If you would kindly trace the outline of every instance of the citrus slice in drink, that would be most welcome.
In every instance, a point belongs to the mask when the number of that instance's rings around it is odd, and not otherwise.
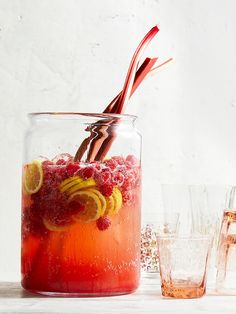
[[[122,206],[122,195],[119,189],[120,188],[115,187],[113,190],[113,192],[111,196],[112,196],[114,200],[114,204],[113,208],[109,211],[109,215],[111,216],[117,214]]]
[[[107,203],[106,199],[99,190],[98,190],[94,188],[89,188],[88,191],[90,191],[97,195],[99,199],[101,202],[102,207],[101,210],[101,216],[105,213],[107,205]]]
[[[119,189],[120,188],[115,187],[113,190],[112,195],[108,197],[106,197],[107,206],[105,214],[109,216],[113,216],[113,215],[117,214],[122,206],[122,195]]]
[[[71,177],[67,179],[64,180],[60,185],[60,191],[63,192],[67,191],[68,190],[73,186],[83,181],[83,179],[81,177],[77,176],[73,177]]]
[[[25,165],[23,175],[23,182],[25,191],[29,194],[33,194],[39,191],[43,183],[43,175],[42,164],[40,161],[36,160],[35,160],[30,163]]]
[[[84,210],[77,214],[73,216],[74,220],[77,222],[81,222],[88,223],[96,220],[101,216],[102,212],[102,205],[101,201],[97,195],[93,192],[88,190],[82,190],[74,193],[70,196],[69,201],[70,202],[74,201],[78,202],[84,206]]]
[[[91,187],[95,187],[96,185],[96,183],[94,179],[90,178],[90,179],[80,181],[80,180],[75,182],[75,184],[64,191],[69,195],[71,195],[78,191],[82,189],[86,189]]]
[[[107,202],[106,208],[105,215],[112,215],[114,209],[115,203],[113,196],[112,195],[108,197],[106,197],[106,204]]]

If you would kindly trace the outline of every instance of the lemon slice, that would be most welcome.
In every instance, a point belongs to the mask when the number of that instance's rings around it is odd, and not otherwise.
[[[74,220],[77,222],[84,222],[88,223],[96,220],[101,216],[102,212],[102,205],[101,201],[97,195],[94,192],[86,190],[82,190],[76,192],[70,196],[69,201],[69,202],[73,201],[77,201],[83,205],[84,205],[85,209],[81,212],[80,213],[73,216]]]
[[[88,191],[90,191],[97,195],[98,196],[100,201],[101,201],[102,208],[101,209],[101,216],[103,216],[103,214],[104,214],[106,210],[107,204],[106,198],[103,196],[101,192],[94,188],[89,188]]]
[[[120,188],[115,187],[113,190],[112,196],[114,200],[114,205],[113,209],[109,211],[109,215],[113,215],[117,214],[120,209],[121,209],[122,205],[122,195],[119,189]]]
[[[25,191],[29,194],[33,194],[39,191],[43,183],[43,173],[41,161],[35,160],[30,163],[25,165],[23,175],[23,179],[24,187]]]
[[[90,179],[80,181],[76,183],[65,191],[67,193],[70,195],[71,195],[76,192],[82,189],[88,188],[96,186],[96,183],[94,179],[90,178]]]
[[[52,223],[45,219],[43,219],[44,226],[50,231],[62,232],[63,231],[67,230],[69,226],[70,228],[71,224],[70,224],[63,226],[59,226]]]
[[[106,204],[107,202],[106,208],[105,215],[113,216],[112,215],[114,209],[115,203],[113,196],[112,195],[110,196],[105,198],[106,200]]]
[[[60,191],[63,192],[67,191],[69,189],[73,186],[83,181],[83,179],[81,177],[77,176],[73,177],[71,177],[63,181],[60,185]]]

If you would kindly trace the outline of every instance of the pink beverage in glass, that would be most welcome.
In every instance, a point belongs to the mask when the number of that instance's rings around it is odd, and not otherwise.
[[[212,242],[212,236],[203,236],[199,235],[182,237],[177,235],[162,235],[158,237],[158,245],[160,266],[161,286],[162,294],[164,297],[183,298],[197,298],[201,297],[205,294],[208,268],[208,263]]]
[[[219,238],[217,260],[217,266],[216,287],[217,291],[224,294],[228,294],[235,295],[236,293],[236,212],[235,208],[229,209],[224,210]],[[235,195],[235,187],[233,187],[232,190]]]

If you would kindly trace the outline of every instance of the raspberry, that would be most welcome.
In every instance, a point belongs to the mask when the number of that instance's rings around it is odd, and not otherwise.
[[[138,164],[138,162],[137,158],[133,155],[128,155],[126,158],[126,162],[131,165],[133,165],[133,166]]]
[[[117,166],[118,164],[116,160],[114,159],[109,159],[105,161],[104,164],[112,170],[114,170]]]
[[[71,163],[67,164],[66,170],[69,177],[73,176],[80,168],[80,167],[79,163]]]
[[[67,162],[63,159],[59,159],[56,161],[56,165],[65,165],[66,163]]]
[[[46,219],[49,222],[55,225],[60,226],[66,225],[72,222],[73,221],[72,217],[71,212],[74,214],[76,209],[72,208],[68,208],[67,204],[67,200],[65,196],[56,188],[52,188],[50,192],[46,195],[43,196],[37,204],[38,209],[41,213],[42,217]]]
[[[80,165],[79,163],[73,163],[71,162],[66,165],[55,165],[57,164],[52,165],[47,162],[45,162],[43,166],[44,179],[43,184],[40,190],[36,193],[32,195],[33,204],[32,205],[32,209],[33,217],[26,219],[27,224],[24,224],[24,230],[29,230],[32,234],[38,232],[42,229],[44,233],[45,230],[44,225],[42,220],[45,219],[50,224],[57,226],[64,226],[73,223],[73,215],[74,215],[84,210],[84,206],[82,204],[73,202],[69,204],[66,195],[60,192],[59,185],[61,181],[68,177],[68,173],[72,176],[79,169]]]
[[[126,172],[125,179],[122,185],[122,187],[121,185],[123,191],[127,191],[134,188],[136,183],[135,171],[133,169],[131,170]]]
[[[39,192],[32,195],[34,212],[41,216],[39,217],[46,218],[50,222],[54,224],[59,225],[70,222],[71,218],[69,217],[70,213],[67,206],[67,200],[66,196],[59,191],[58,187],[59,183],[57,182],[55,177],[57,173],[55,170],[54,176],[50,179],[46,180],[43,185]]]
[[[51,165],[43,164],[44,183],[42,189],[45,185],[51,186],[55,183],[57,183],[57,185],[62,181],[66,179],[68,176],[67,177],[66,166],[64,165]]]
[[[82,178],[85,179],[86,179],[90,178],[94,176],[94,172],[95,172],[94,168],[90,166],[88,166],[82,169],[81,170],[79,173]]]
[[[53,175],[51,170],[50,172],[48,169],[43,169],[43,178],[44,182],[47,181],[52,180]]]
[[[125,179],[123,184],[122,187],[122,191],[126,191],[130,189],[130,184],[128,179]]]
[[[42,162],[42,166],[45,167],[54,165],[54,163],[53,162],[49,160],[46,160]]]
[[[102,166],[100,162],[96,161],[92,161],[94,162],[91,162],[91,164],[93,167],[95,171],[96,172],[100,172],[102,170]]]
[[[133,188],[135,185],[136,178],[136,174],[134,170],[133,169],[128,172],[128,176],[127,176],[130,187],[131,188]]]
[[[67,177],[68,179],[68,175],[66,170],[66,166],[60,166],[60,168],[57,168],[55,171],[55,179],[57,183],[58,181],[58,183],[66,179]]]
[[[133,203],[134,197],[131,191],[125,191],[123,192],[122,193],[123,202],[129,205],[131,205],[132,201]]]
[[[113,191],[113,185],[109,184],[104,184],[100,186],[100,190],[102,194],[106,197],[112,196],[111,195]]]
[[[53,181],[54,173],[54,166],[47,166],[43,165],[43,178],[44,182]]]
[[[102,216],[104,217],[100,217],[96,222],[97,228],[102,231],[106,230],[107,229],[108,229],[111,224],[111,223],[110,219],[106,216]]]
[[[119,165],[124,165],[125,162],[123,157],[119,156],[114,156],[111,158],[115,161],[117,161],[115,162]]]
[[[109,169],[102,169],[104,170],[100,170],[102,171],[96,175],[96,180],[99,185],[103,185],[109,183],[107,184],[111,183],[111,173]]]
[[[115,185],[122,186],[124,182],[125,178],[124,174],[119,171],[115,172],[114,172],[112,177],[112,181]]]

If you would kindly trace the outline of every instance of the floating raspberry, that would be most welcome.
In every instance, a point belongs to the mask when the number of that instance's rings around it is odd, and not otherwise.
[[[129,183],[129,185],[131,189],[134,188],[136,180],[136,171],[135,173],[134,169],[131,169],[127,174],[127,179]]]
[[[43,181],[46,182],[50,180],[52,180],[53,175],[52,171],[51,171],[47,169],[47,171],[44,167],[43,170]]]
[[[124,182],[125,178],[124,174],[120,171],[117,171],[113,173],[112,177],[112,181],[114,184],[115,185],[122,186]]]
[[[92,161],[94,162],[91,162],[92,167],[96,170],[94,171],[97,172],[97,173],[101,171],[102,169],[102,164],[101,163],[97,161]]]
[[[79,173],[79,174],[83,179],[87,179],[93,177],[95,172],[94,168],[90,166],[88,166],[82,169],[81,170]]]
[[[106,169],[102,169],[100,173],[97,174],[95,179],[98,184],[98,185],[111,184],[111,177],[112,179],[111,173],[111,169],[110,171],[107,167]]]
[[[50,186],[56,183],[56,185],[59,185],[59,183],[67,178],[66,165],[57,165],[48,163],[44,163],[42,164],[43,168],[43,176],[44,182],[45,184]],[[43,186],[44,188],[44,185]]]
[[[73,176],[80,168],[80,164],[78,163],[71,163],[67,164],[66,170],[69,177]]]
[[[57,169],[55,169],[54,177],[56,182],[60,183],[61,182],[67,178],[68,178],[68,175],[66,170],[66,166],[64,165],[62,166],[58,167],[60,168],[57,167]]]
[[[67,162],[63,159],[59,159],[56,161],[56,165],[65,165],[66,163]]]
[[[37,204],[39,207],[40,212],[42,213],[42,217],[46,219],[46,220],[54,225],[61,226],[69,224],[73,222],[72,216],[71,213],[76,213],[76,212],[75,208],[71,208],[67,206],[67,199],[64,194],[63,194],[56,188],[52,189],[51,189],[50,193],[49,193],[40,199],[41,200]]]
[[[112,158],[115,162],[116,160],[117,165],[124,165],[125,163],[125,161],[123,157],[119,156],[113,156]]]
[[[130,189],[129,180],[127,179],[125,179],[121,187],[122,191],[124,191],[124,192]]]
[[[45,162],[45,163],[42,164],[43,172],[43,178],[44,182],[51,181],[53,180],[54,172],[54,166],[51,165]]]
[[[100,190],[102,194],[106,197],[112,196],[111,195],[113,191],[113,185],[109,184],[104,184],[100,186]]]
[[[102,231],[103,231],[107,229],[108,229],[111,224],[111,220],[106,216],[102,216],[104,217],[100,217],[96,222],[97,228]]]
[[[54,163],[53,162],[49,160],[46,160],[42,162],[42,166],[45,167],[54,165]]]
[[[117,166],[118,164],[116,160],[111,158],[112,159],[105,160],[104,164],[112,170],[114,170]]]
[[[133,155],[128,155],[126,158],[126,165],[127,163],[133,166],[137,165],[138,163],[138,162],[137,158]]]
[[[131,205],[134,199],[133,193],[130,191],[124,191],[123,193],[122,191],[122,196],[123,202],[127,204],[127,205]]]
[[[132,168],[131,170],[127,171],[125,175],[125,179],[121,187],[123,191],[128,191],[134,188],[136,183],[136,178],[135,173]]]

